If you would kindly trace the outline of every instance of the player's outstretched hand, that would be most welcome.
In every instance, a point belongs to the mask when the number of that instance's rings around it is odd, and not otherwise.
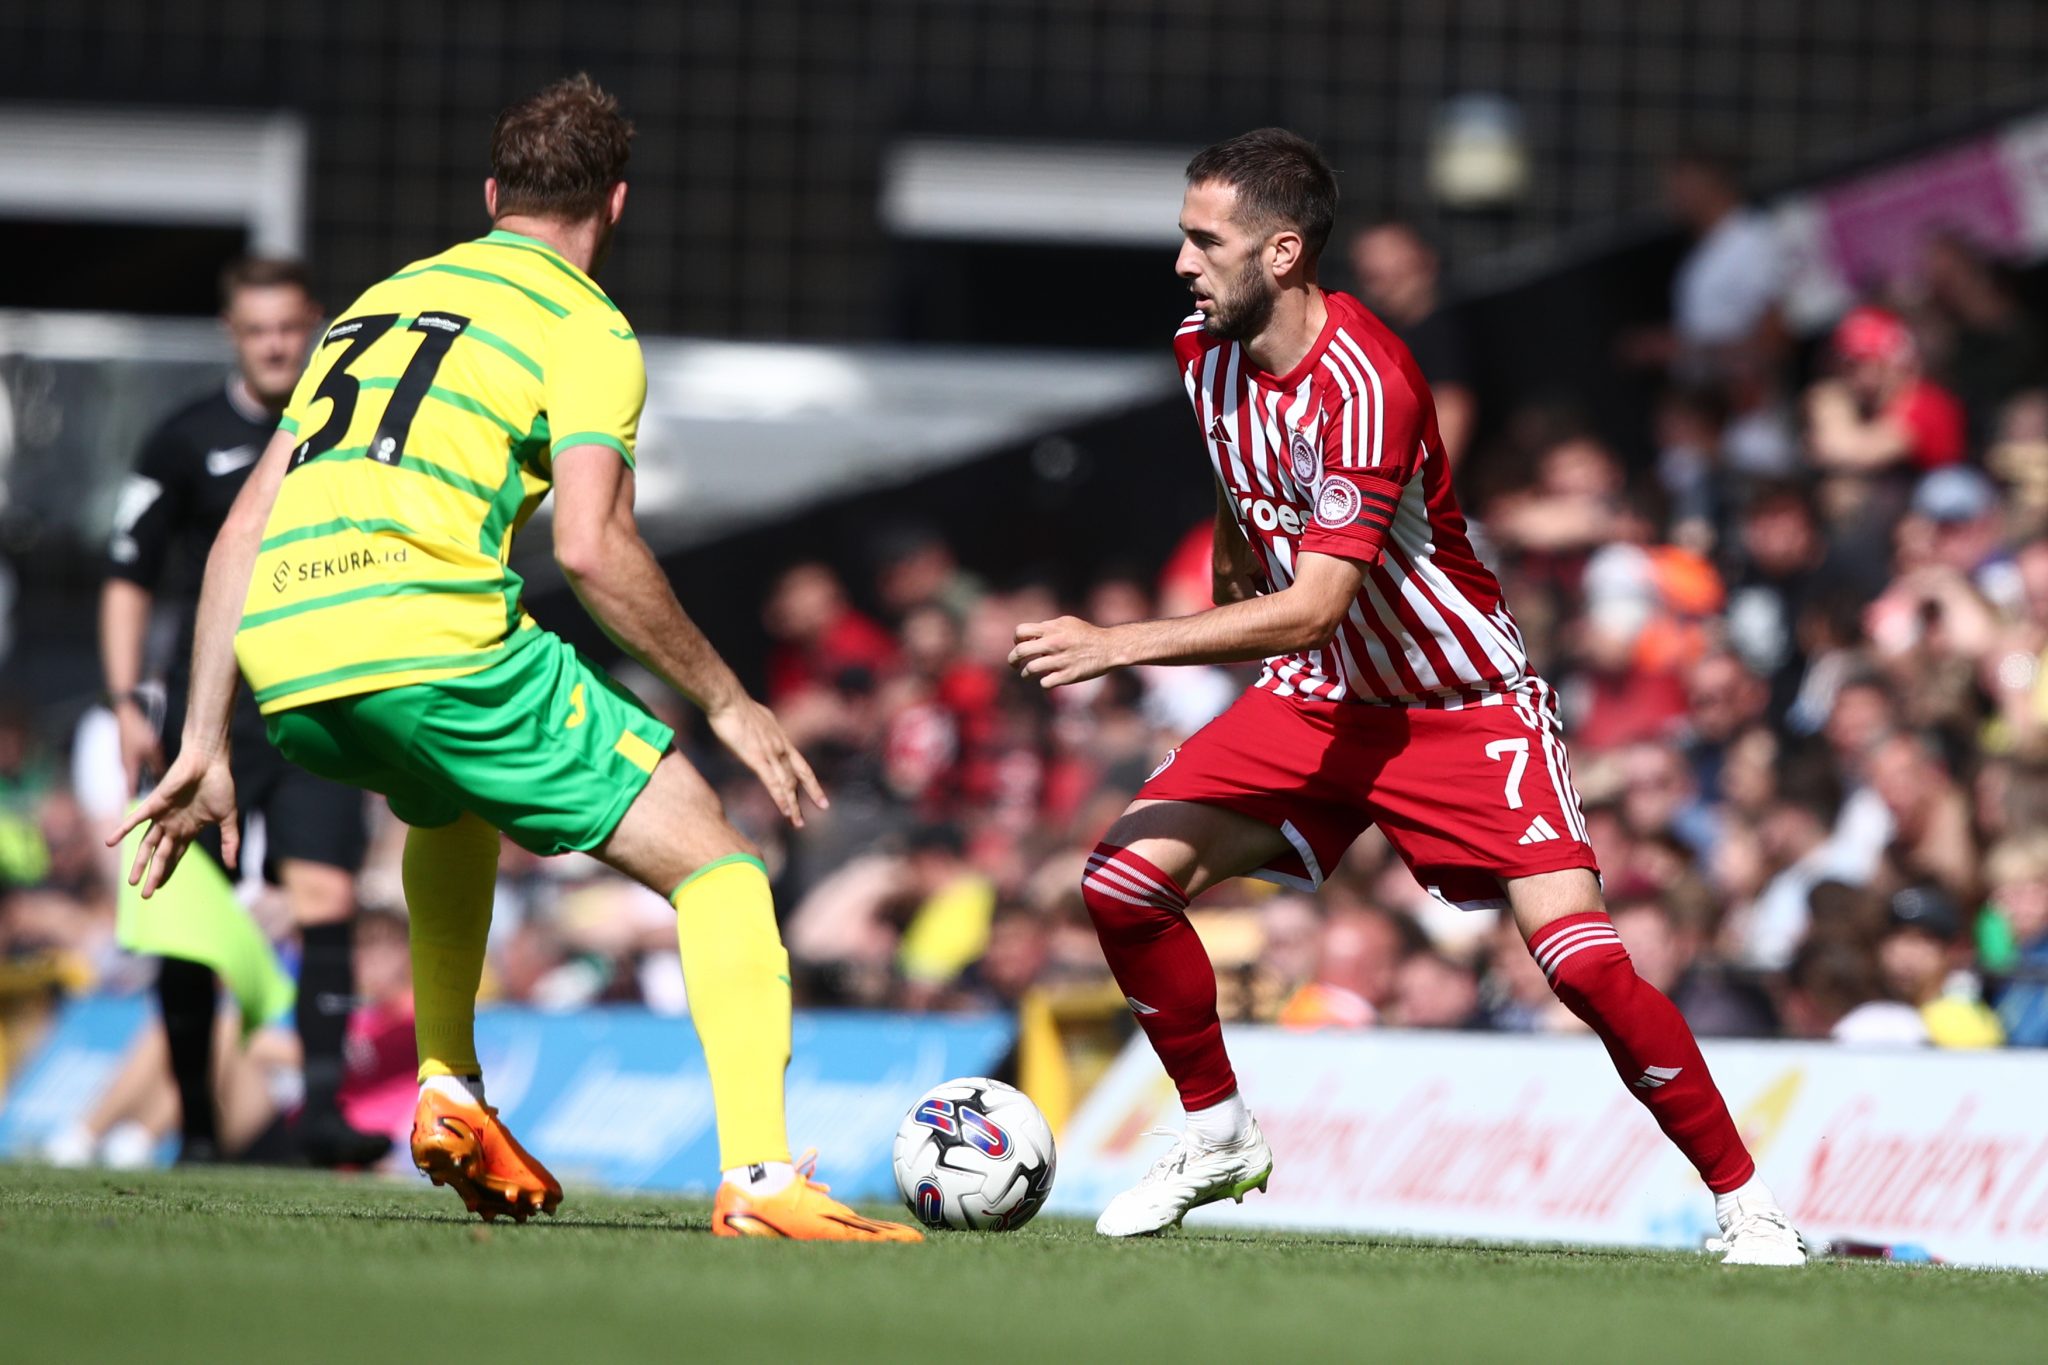
[[[1099,676],[1118,666],[1110,644],[1110,632],[1079,618],[1066,616],[1047,621],[1020,624],[1015,631],[1016,644],[1007,660],[1024,678],[1036,680],[1046,689],[1085,681]]]
[[[187,750],[174,762],[154,789],[134,808],[119,829],[106,841],[114,848],[138,825],[149,823],[127,877],[129,885],[140,885],[145,900],[168,880],[190,843],[209,826],[222,825],[222,860],[232,869],[238,856],[239,831],[233,779],[225,755],[210,760],[199,756],[196,750]]]
[[[707,717],[719,740],[755,774],[771,795],[782,815],[798,828],[805,826],[800,800],[805,795],[820,809],[829,808],[829,801],[809,764],[796,748],[771,710],[745,695]]]

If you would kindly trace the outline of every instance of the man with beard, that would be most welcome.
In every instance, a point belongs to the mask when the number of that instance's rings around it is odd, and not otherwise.
[[[1377,822],[1423,886],[1452,906],[1510,913],[1557,996],[1601,1037],[1624,1081],[1709,1184],[1730,1262],[1789,1265],[1805,1260],[1796,1232],[1764,1184],[1676,1007],[1638,976],[1605,910],[1549,687],[1532,672],[1495,578],[1476,558],[1456,502],[1427,384],[1405,346],[1355,299],[1317,287],[1315,266],[1336,214],[1335,178],[1315,147],[1292,132],[1265,128],[1205,149],[1188,166],[1177,270],[1196,298],[1174,347],[1218,479],[1214,611],[1103,628],[1070,616],[1019,625],[1011,665],[1049,689],[1136,665],[1265,661],[1260,679],[1224,714],[1167,757],[1088,859],[1081,890],[1120,988],[1178,1089],[1189,1127],[1144,1180],[1109,1203],[1096,1228],[1110,1237],[1163,1232],[1197,1206],[1265,1189],[1274,1155],[1244,1102],[1222,1041],[1213,968],[1185,913],[1190,900],[1223,879],[1247,873],[1313,890],[1366,827]]]
[[[514,536],[552,490],[554,554],[587,611],[641,664],[705,710],[710,729],[767,788],[784,817],[801,826],[801,798],[823,805],[823,790],[771,711],[752,700],[680,605],[634,520],[635,447],[647,376],[633,327],[595,280],[624,209],[631,125],[612,96],[580,75],[557,82],[500,113],[482,196],[494,229],[375,283],[328,328],[214,545],[202,584],[183,751],[128,823],[150,825],[128,875],[152,893],[199,831],[221,822],[231,856],[236,792],[224,749],[239,663],[280,752],[322,776],[383,793],[408,830],[402,870],[414,964],[420,1090],[410,1146],[416,1166],[485,1220],[555,1212],[563,1189],[487,1105],[473,1019],[489,930],[501,831],[536,855],[583,851],[667,897],[674,907],[692,1019],[703,1046],[724,1171],[712,1214],[715,1234],[804,1240],[921,1241],[915,1229],[858,1216],[790,1159],[783,1088],[792,1039],[789,966],[759,850],[727,821],[717,793],[671,745],[673,729],[526,613],[510,556]]]

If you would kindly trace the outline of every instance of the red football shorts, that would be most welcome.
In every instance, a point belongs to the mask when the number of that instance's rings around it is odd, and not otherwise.
[[[1364,829],[1377,823],[1421,884],[1442,901],[1467,909],[1504,906],[1503,879],[1575,868],[1598,870],[1553,716],[1527,691],[1452,710],[1285,698],[1255,687],[1170,754],[1138,793],[1136,799],[1199,802],[1247,815],[1280,830],[1292,848],[1251,875],[1303,889],[1315,889]]]

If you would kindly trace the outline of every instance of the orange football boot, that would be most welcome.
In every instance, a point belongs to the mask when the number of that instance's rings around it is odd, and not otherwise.
[[[829,1197],[829,1187],[813,1178],[817,1154],[811,1152],[797,1164],[797,1179],[772,1196],[753,1196],[731,1182],[720,1182],[714,1208],[713,1231],[716,1236],[875,1242],[923,1242],[923,1234],[904,1224],[868,1219]]]
[[[496,1109],[472,1100],[456,1100],[436,1089],[423,1089],[417,1104],[410,1142],[414,1165],[435,1184],[452,1187],[468,1209],[488,1222],[503,1214],[522,1224],[536,1212],[553,1214],[563,1198],[560,1184],[498,1121]]]

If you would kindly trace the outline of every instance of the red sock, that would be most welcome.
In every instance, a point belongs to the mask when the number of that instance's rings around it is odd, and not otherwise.
[[[1597,911],[1566,916],[1541,928],[1528,945],[1561,1001],[1600,1035],[1622,1079],[1717,1195],[1732,1191],[1748,1181],[1756,1169],[1688,1025],[1670,1000],[1638,976],[1606,913]]]
[[[1213,1105],[1236,1091],[1237,1084],[1222,1042],[1214,968],[1186,915],[1187,897],[1169,876],[1127,849],[1101,844],[1090,855],[1080,888],[1112,972],[1167,1072],[1176,1083],[1184,1109],[1191,1111]]]

